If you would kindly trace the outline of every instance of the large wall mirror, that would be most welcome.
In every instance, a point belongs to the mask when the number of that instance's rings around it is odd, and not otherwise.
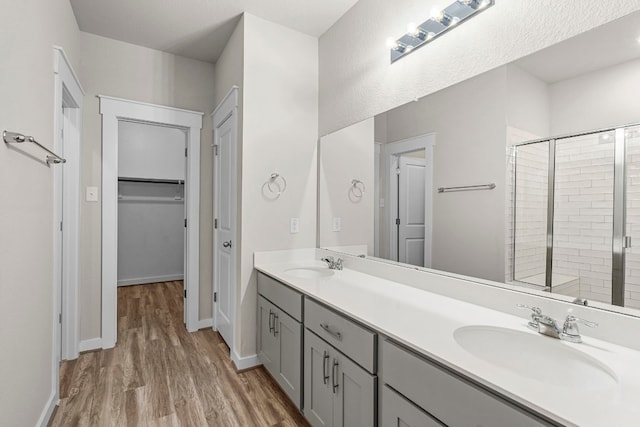
[[[632,124],[640,122],[640,13],[634,13],[551,47],[320,138],[319,199],[319,246],[332,250],[508,284],[529,291],[588,300],[591,305],[640,315],[640,270],[640,128]]]

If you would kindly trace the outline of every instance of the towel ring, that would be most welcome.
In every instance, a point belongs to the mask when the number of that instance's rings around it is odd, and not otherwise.
[[[351,182],[351,188],[350,190],[354,197],[358,198],[358,199],[362,198],[364,194],[366,189],[365,185],[362,181],[357,179],[353,179]]]
[[[275,172],[270,175],[268,180],[263,184],[263,194],[268,198],[272,200],[278,199],[282,193],[286,190],[287,186],[287,181],[283,176],[276,172]]]

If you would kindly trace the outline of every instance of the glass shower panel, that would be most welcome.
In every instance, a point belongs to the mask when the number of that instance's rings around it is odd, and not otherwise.
[[[624,303],[625,307],[640,308],[640,127],[631,127],[626,130],[626,236],[630,237],[630,246],[625,251],[625,282]]]
[[[517,146],[515,165],[515,202],[514,219],[513,276],[514,280],[540,286],[545,286],[547,238],[547,208],[549,164],[549,141]]]
[[[551,292],[576,297],[610,303],[612,292],[612,253],[613,231],[614,158],[615,140],[614,132],[604,132],[556,140],[555,168],[552,279]]]

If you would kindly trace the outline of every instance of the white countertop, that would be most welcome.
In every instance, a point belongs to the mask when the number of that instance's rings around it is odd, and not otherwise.
[[[584,343],[578,344],[557,340],[559,345],[565,345],[591,356],[608,367],[617,378],[618,383],[604,389],[588,390],[546,383],[521,376],[474,356],[461,347],[454,339],[454,331],[461,326],[482,325],[500,327],[532,334],[541,339],[550,339],[528,329],[526,319],[391,281],[346,268],[327,277],[313,278],[297,278],[285,273],[287,269],[313,266],[326,268],[326,264],[308,257],[286,262],[261,257],[256,259],[255,268],[260,271],[388,336],[393,339],[562,424],[584,426],[640,426],[640,351],[592,338],[583,336]]]

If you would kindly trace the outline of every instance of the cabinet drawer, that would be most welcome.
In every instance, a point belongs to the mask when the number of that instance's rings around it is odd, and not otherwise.
[[[259,272],[258,275],[258,293],[262,295],[267,299],[298,321],[302,323],[302,294],[279,282],[264,274]]]
[[[461,378],[452,374],[424,359],[386,340],[383,344],[382,359],[382,371],[383,381],[446,425],[458,427],[535,427],[551,425],[533,415]]]
[[[360,365],[371,373],[376,373],[376,360],[375,356],[376,340],[376,334],[345,317],[323,306],[308,298],[305,298],[305,319],[304,323],[306,327],[312,331]]]
[[[428,414],[400,395],[389,387],[385,385],[382,392],[382,426],[386,427],[389,426],[426,427],[446,427]]]

